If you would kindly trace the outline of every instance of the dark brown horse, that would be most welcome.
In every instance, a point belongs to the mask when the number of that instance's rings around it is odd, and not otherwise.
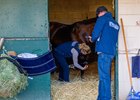
[[[92,18],[90,19],[89,19],[77,22],[74,23],[69,25],[56,22],[50,22],[50,41],[52,45],[53,48],[54,46],[54,48],[60,44],[61,44],[68,41],[78,41],[79,43],[83,43],[83,42],[87,44],[91,47],[92,51],[95,49],[95,43],[92,43],[92,45],[89,41],[88,36],[91,36],[92,31],[95,23],[96,22],[96,18]],[[79,58],[79,63],[83,66],[85,62],[91,62],[97,60],[97,56],[95,52],[92,52],[90,55],[85,57],[81,56]],[[83,76],[83,72],[81,72],[81,77]],[[69,63],[72,63],[70,62],[72,61],[68,60]]]
[[[74,40],[79,42],[80,43],[84,42],[88,44],[89,43],[88,36],[90,36],[92,32],[94,24],[95,24],[96,20],[96,18],[92,18],[90,19],[81,21],[73,23],[73,24],[68,25],[56,22],[50,22],[50,41],[54,47],[60,44],[68,41],[72,41]]]

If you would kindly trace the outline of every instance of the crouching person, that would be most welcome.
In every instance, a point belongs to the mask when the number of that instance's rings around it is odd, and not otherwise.
[[[77,69],[86,70],[88,67],[88,65],[85,65],[84,67],[79,64],[78,61],[78,56],[81,52],[83,55],[86,55],[90,53],[91,51],[89,46],[84,43],[80,44],[78,42],[74,41],[75,42],[66,42],[56,47],[54,51],[54,55],[56,59],[56,60],[60,66],[59,76],[59,80],[62,81],[69,82],[69,72],[70,74],[69,66],[66,60],[66,58],[71,57],[72,57],[73,62],[75,67],[79,68]]]

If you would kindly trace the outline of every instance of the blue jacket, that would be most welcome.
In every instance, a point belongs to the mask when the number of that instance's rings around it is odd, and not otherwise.
[[[79,54],[80,52],[80,50],[78,46],[80,44],[77,42],[66,42],[60,45],[55,48],[55,52],[56,52],[60,54],[65,57],[72,57],[71,49],[74,48],[76,49]]]
[[[115,55],[116,53],[116,46],[118,39],[118,35],[120,27],[118,23],[114,20],[111,13],[109,12],[106,13],[102,16],[98,18],[94,27],[92,34],[92,40],[93,42],[96,41],[96,46],[95,51],[98,52],[107,53],[105,54]]]

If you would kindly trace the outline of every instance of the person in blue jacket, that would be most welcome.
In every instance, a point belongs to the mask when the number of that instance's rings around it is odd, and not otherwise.
[[[114,57],[116,53],[116,48],[118,39],[118,35],[120,27],[118,23],[114,20],[111,13],[109,12],[108,11],[106,7],[102,6],[101,6],[97,8],[96,12],[97,18],[98,16],[96,23],[92,32],[92,37],[89,37],[89,40],[92,42],[96,42],[95,52],[96,51],[98,55],[98,65],[99,81],[98,92],[98,96],[97,100],[111,100],[111,64]]]
[[[81,52],[83,55],[86,55],[90,53],[91,51],[89,46],[84,43],[80,44],[76,41],[72,41],[70,42],[66,42],[56,47],[54,51],[54,57],[55,57],[57,62],[59,63],[60,67],[59,78],[58,80],[62,81],[69,82],[69,72],[70,74],[69,70],[69,66],[66,60],[66,58],[68,58],[72,57],[75,68],[76,67],[82,70],[83,70],[87,69],[88,65],[82,66],[78,63],[78,56]]]

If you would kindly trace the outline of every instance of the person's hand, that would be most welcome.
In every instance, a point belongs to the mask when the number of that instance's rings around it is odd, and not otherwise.
[[[88,36],[89,41],[92,42],[93,42],[92,39],[92,37],[90,36]]]
[[[88,67],[88,65],[85,65],[83,69],[84,70],[86,70]]]
[[[70,63],[69,68],[74,69],[75,69],[75,67],[72,63],[71,65]]]

